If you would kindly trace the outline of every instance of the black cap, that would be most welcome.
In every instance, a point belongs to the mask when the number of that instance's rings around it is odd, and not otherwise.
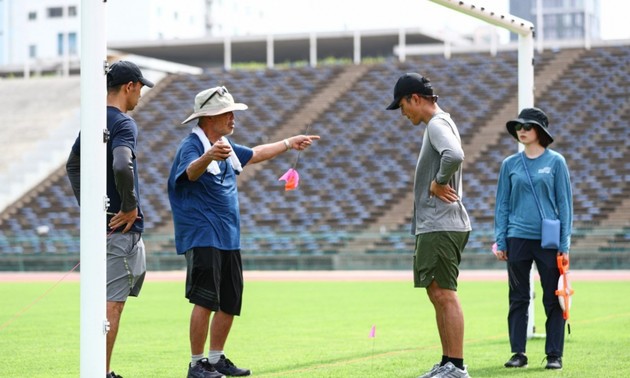
[[[406,73],[399,78],[394,88],[394,99],[391,104],[387,108],[387,110],[394,110],[399,108],[400,100],[405,96],[416,93],[424,96],[437,97],[433,92],[433,89],[429,79],[422,76],[416,73]]]
[[[548,130],[548,123],[549,123],[547,115],[539,108],[531,107],[533,108],[525,108],[519,113],[518,118],[511,120],[506,123],[506,127],[509,133],[518,141],[518,137],[515,128],[515,124],[528,124],[526,123],[537,125],[540,130],[548,135],[553,143],[553,138]]]
[[[140,68],[132,62],[128,61],[118,61],[110,66],[107,76],[107,87],[113,87],[130,82],[140,82],[144,85],[151,88],[154,86],[154,83],[143,77]]]

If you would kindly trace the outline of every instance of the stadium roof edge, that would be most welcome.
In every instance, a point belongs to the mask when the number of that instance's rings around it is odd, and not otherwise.
[[[419,28],[404,28],[397,29],[363,30],[350,31],[240,36],[226,37],[209,37],[189,39],[146,41],[110,42],[108,48],[125,53],[140,55],[197,67],[213,67],[222,66],[225,61],[225,46],[229,43],[231,52],[231,62],[267,62],[268,42],[273,42],[273,62],[309,61],[310,56],[311,40],[315,40],[317,56],[323,58],[354,59],[354,38],[360,38],[360,58],[371,57],[393,56],[394,47],[398,45],[402,36],[407,44],[435,44],[444,42],[438,34]],[[466,43],[466,38],[458,38],[458,44]]]

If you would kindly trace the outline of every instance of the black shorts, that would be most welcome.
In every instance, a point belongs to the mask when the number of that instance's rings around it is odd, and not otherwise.
[[[242,264],[240,250],[222,250],[210,247],[189,249],[185,254],[187,262],[186,297],[192,303],[206,308],[212,311],[220,311],[232,315],[240,315],[242,301],[243,285]]]

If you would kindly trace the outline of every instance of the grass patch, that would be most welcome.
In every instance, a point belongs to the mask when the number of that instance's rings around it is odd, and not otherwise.
[[[236,320],[226,348],[227,356],[240,365],[251,369],[256,377],[416,377],[432,366],[441,354],[432,308],[423,290],[414,289],[411,282],[253,282],[246,282],[243,314]],[[502,282],[461,282],[459,291],[465,315],[465,359],[472,377],[621,377],[630,374],[627,349],[630,344],[630,284],[615,282],[576,282],[571,318],[572,334],[566,339],[563,371],[544,370],[544,339],[533,339],[528,341],[529,369],[507,370],[501,366],[511,356],[507,334],[507,284]],[[183,296],[183,282],[147,282],[140,297],[128,301],[124,312],[113,361],[114,370],[126,377],[180,377],[186,375],[186,365],[189,360],[188,327],[191,306]],[[62,283],[28,310],[0,330],[0,364],[3,377],[79,377],[79,283]],[[0,283],[0,327],[48,289],[52,283]],[[540,301],[542,296],[537,286],[536,322],[537,332],[544,332],[544,315]],[[371,325],[376,325],[376,338],[368,338]]]

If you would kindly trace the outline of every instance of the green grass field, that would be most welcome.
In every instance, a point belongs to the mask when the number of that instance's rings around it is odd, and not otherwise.
[[[413,288],[411,282],[280,282],[246,281],[243,313],[235,322],[226,350],[227,356],[239,365],[252,369],[254,376],[265,377],[416,377],[436,363],[441,354],[432,308],[423,290]],[[459,291],[465,315],[465,362],[472,377],[624,377],[630,375],[630,285],[626,282],[573,282],[575,293],[571,315],[572,334],[566,338],[563,371],[545,371],[544,366],[544,339],[533,339],[528,342],[529,368],[509,371],[501,366],[511,356],[507,334],[507,284],[503,282],[461,282]],[[12,317],[53,286],[51,282],[39,283],[0,283],[0,377],[79,377],[79,283],[62,283],[27,311],[7,324]],[[183,282],[146,282],[141,297],[128,300],[123,317],[113,361],[113,369],[126,378],[143,377],[184,377],[190,356],[188,341],[188,323],[191,306],[183,297]],[[544,332],[544,316],[540,299],[536,299],[536,332]],[[376,325],[376,338],[368,338],[372,325]],[[101,372],[94,372],[93,377],[102,377]]]

